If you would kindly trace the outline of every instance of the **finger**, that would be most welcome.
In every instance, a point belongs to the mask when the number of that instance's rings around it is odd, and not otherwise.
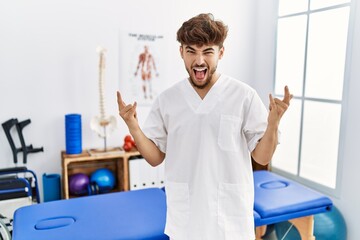
[[[117,99],[118,103],[123,103],[123,101],[121,95],[119,91],[117,91]]]
[[[117,91],[117,99],[119,110],[122,110],[126,105],[122,99],[121,95],[119,91]]]
[[[272,110],[275,106],[275,102],[273,97],[272,94],[269,94],[269,110]]]
[[[290,104],[290,100],[292,99],[293,95],[291,94],[290,93],[288,86],[285,86],[284,89],[284,97],[282,101],[288,105]]]
[[[137,118],[137,111],[136,110],[137,106],[137,102],[135,100],[133,107],[134,105],[134,117]]]
[[[131,104],[126,105],[123,109],[122,107],[121,111],[122,113],[126,114],[131,113],[132,109],[133,109],[133,105]]]
[[[274,101],[276,105],[283,108],[286,108],[290,105],[281,100],[277,98],[275,98]]]
[[[137,104],[135,101],[134,104],[130,104],[127,106],[126,106],[125,110],[127,110],[126,112],[128,116],[134,116],[135,118],[136,114],[136,108]]]

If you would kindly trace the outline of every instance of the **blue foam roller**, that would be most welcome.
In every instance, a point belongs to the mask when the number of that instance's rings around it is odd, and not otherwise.
[[[66,145],[66,153],[69,154],[80,154],[82,151],[82,140],[81,119],[81,115],[79,114],[69,114],[65,115],[65,125]]]
[[[47,202],[61,199],[61,186],[60,175],[58,174],[43,174],[42,181],[43,179],[43,186],[44,202]]]

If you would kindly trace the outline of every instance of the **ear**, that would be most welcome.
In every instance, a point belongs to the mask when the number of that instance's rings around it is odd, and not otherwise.
[[[183,57],[183,46],[181,45],[179,49],[179,51],[182,59]]]
[[[222,58],[224,54],[225,49],[224,46],[220,48],[219,53],[219,59],[223,59]]]

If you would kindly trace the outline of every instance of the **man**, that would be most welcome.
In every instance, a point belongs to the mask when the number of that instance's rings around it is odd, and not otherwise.
[[[177,39],[180,43],[180,53],[189,76],[161,94],[156,100],[142,130],[139,127],[136,116],[136,103],[125,105],[118,91],[118,102],[120,115],[126,123],[142,156],[154,167],[165,160],[165,177],[167,204],[167,219],[165,233],[173,240],[220,240],[224,239],[243,240],[255,239],[254,232],[253,205],[254,195],[251,156],[259,163],[264,165],[270,162],[278,142],[278,126],[281,118],[288,107],[292,96],[286,86],[284,99],[280,100],[269,95],[270,102],[269,113],[254,90],[241,82],[216,71],[218,61],[223,57],[224,51],[223,43],[227,35],[228,28],[220,21],[214,20],[212,14],[201,14],[183,23],[177,34]]]

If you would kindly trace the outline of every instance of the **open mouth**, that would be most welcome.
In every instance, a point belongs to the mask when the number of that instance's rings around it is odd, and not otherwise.
[[[193,69],[195,76],[197,79],[201,79],[205,78],[205,76],[207,72],[207,68],[205,67],[194,67]]]

